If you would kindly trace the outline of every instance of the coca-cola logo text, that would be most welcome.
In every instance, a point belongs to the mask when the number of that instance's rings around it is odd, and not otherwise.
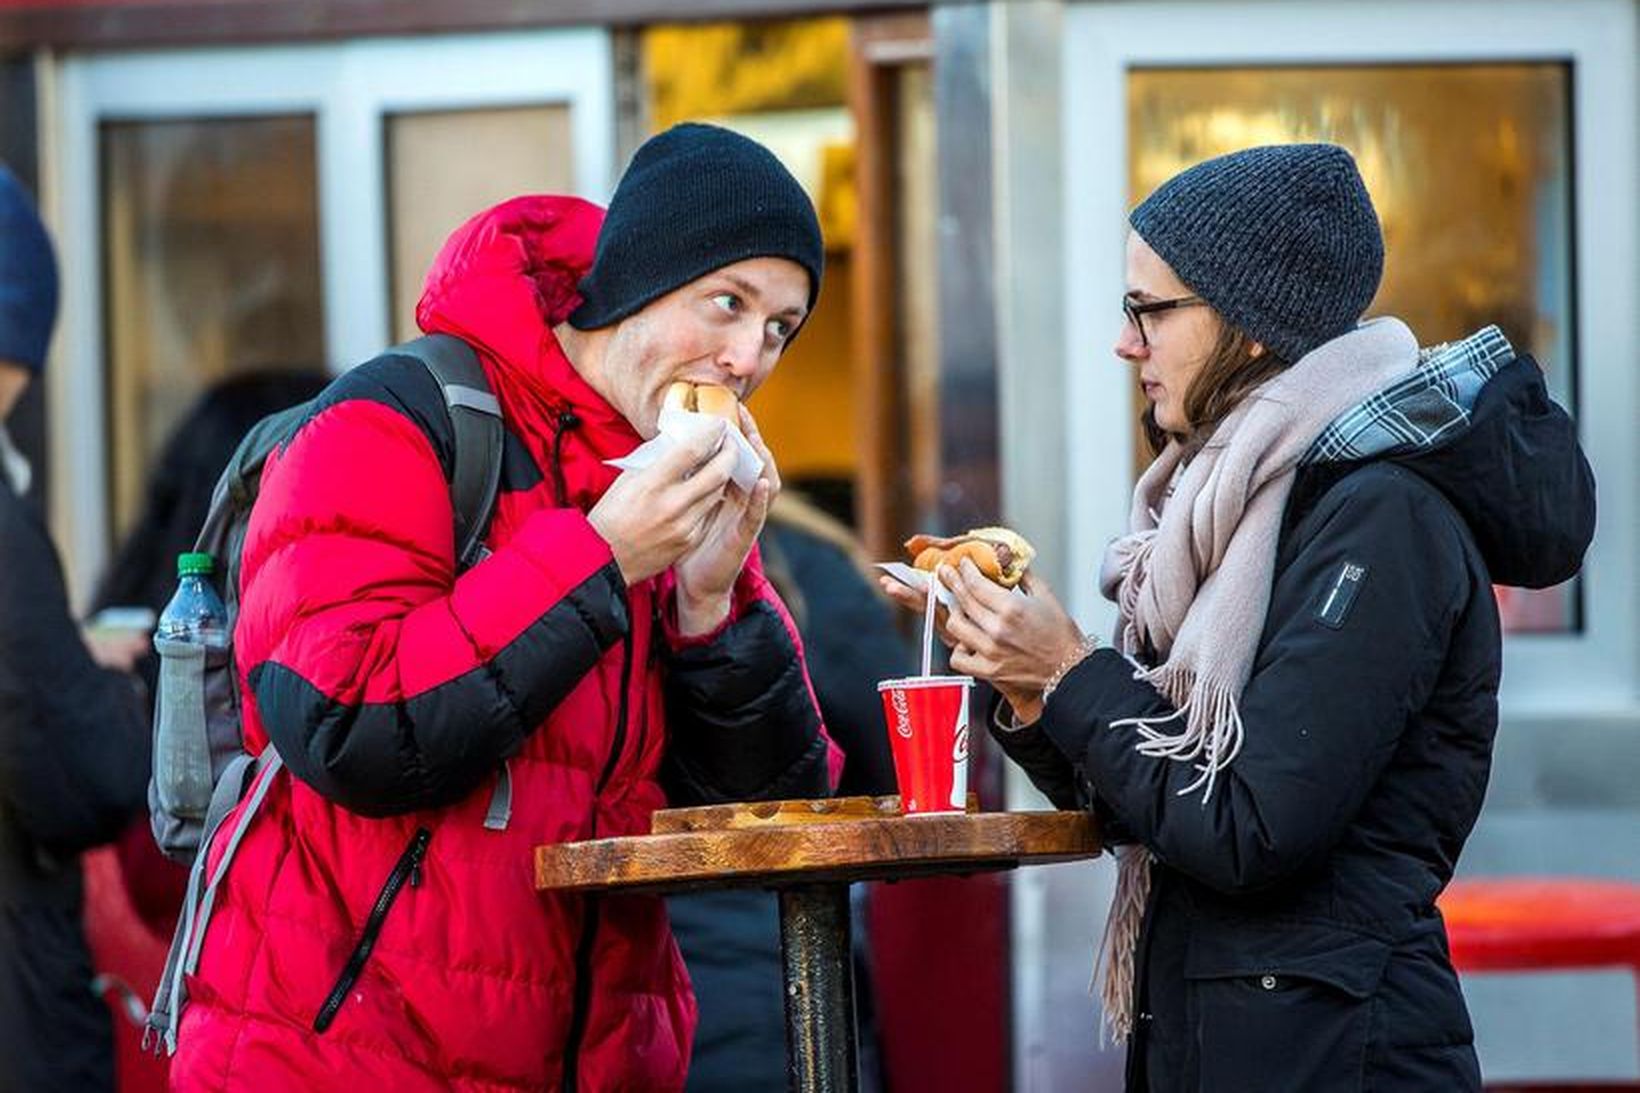
[[[891,704],[895,714],[896,723],[895,727],[898,734],[907,739],[911,738],[913,734],[905,692],[893,689],[890,693]]]

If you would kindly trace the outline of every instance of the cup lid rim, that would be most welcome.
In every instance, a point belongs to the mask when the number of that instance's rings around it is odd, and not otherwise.
[[[971,686],[976,682],[974,677],[962,675],[939,675],[937,676],[915,676],[889,679],[881,681],[877,684],[879,692],[892,688],[908,689],[955,684]]]

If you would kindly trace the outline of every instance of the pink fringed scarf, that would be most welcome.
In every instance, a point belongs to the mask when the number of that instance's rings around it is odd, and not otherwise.
[[[1251,394],[1226,417],[1206,444],[1188,462],[1179,443],[1171,442],[1145,472],[1135,487],[1128,534],[1110,543],[1100,576],[1103,593],[1119,606],[1119,647],[1131,657],[1149,647],[1157,664],[1135,674],[1153,685],[1176,709],[1169,717],[1119,719],[1110,728],[1136,731],[1135,749],[1144,755],[1193,765],[1198,774],[1179,793],[1201,792],[1204,806],[1219,775],[1236,757],[1244,734],[1237,703],[1251,671],[1271,594],[1277,539],[1297,465],[1331,421],[1417,367],[1418,343],[1403,322],[1388,318],[1372,321],[1315,349]],[[1119,1041],[1132,1033],[1135,949],[1149,887],[1151,855],[1143,845],[1131,845],[1119,853],[1118,882],[1103,943],[1103,1003],[1107,1025]]]

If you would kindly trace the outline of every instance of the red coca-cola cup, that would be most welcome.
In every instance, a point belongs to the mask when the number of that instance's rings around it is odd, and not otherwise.
[[[969,694],[974,680],[965,676],[920,676],[886,680],[877,685],[883,702],[903,811],[908,815],[960,812],[966,808],[969,723]]]

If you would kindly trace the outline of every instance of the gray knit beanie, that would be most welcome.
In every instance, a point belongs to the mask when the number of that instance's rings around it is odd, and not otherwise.
[[[1379,221],[1355,163],[1346,149],[1326,143],[1252,147],[1200,163],[1167,180],[1131,212],[1130,225],[1196,295],[1201,296],[1230,323],[1291,363],[1323,343],[1352,330],[1378,290],[1385,254]]]

